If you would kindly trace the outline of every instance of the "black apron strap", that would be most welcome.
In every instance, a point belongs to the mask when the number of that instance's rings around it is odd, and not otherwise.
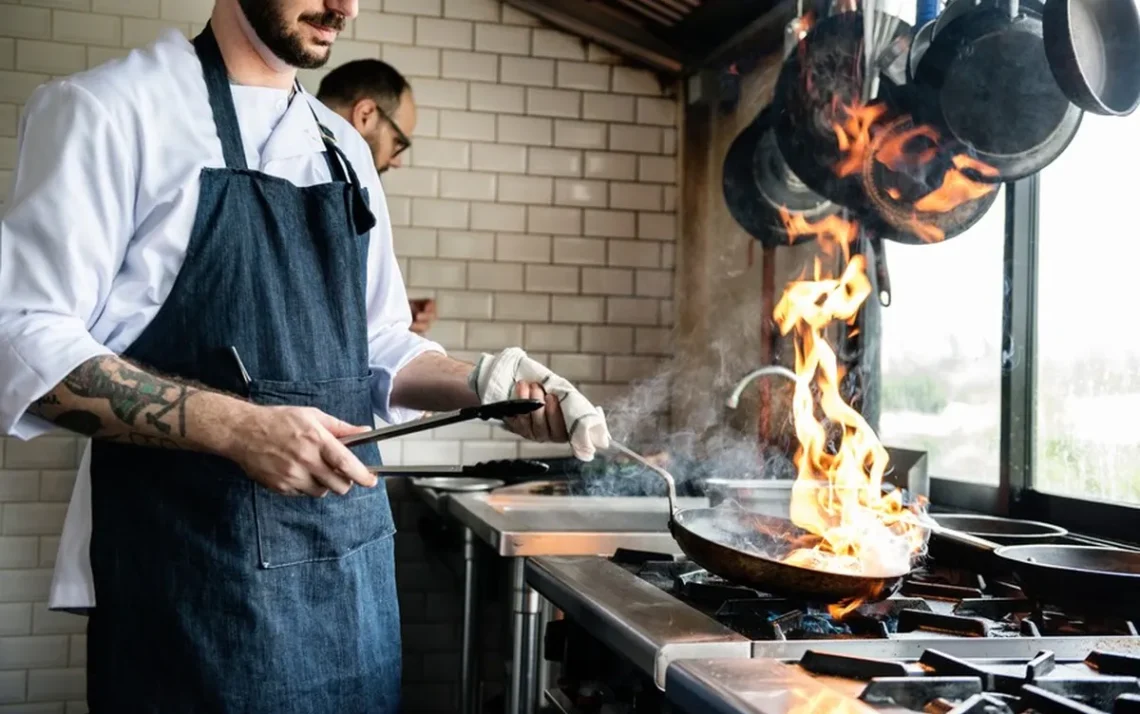
[[[226,166],[232,169],[248,169],[247,165],[237,117],[224,60],[209,22],[208,21],[202,32],[194,38],[193,43],[202,65],[206,85],[217,132],[222,145]]]

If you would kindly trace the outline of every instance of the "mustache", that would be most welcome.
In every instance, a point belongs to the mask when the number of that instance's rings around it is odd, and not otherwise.
[[[343,14],[332,11],[327,11],[323,13],[314,13],[300,16],[300,20],[324,28],[330,29],[339,32],[344,30],[346,23],[346,18]]]

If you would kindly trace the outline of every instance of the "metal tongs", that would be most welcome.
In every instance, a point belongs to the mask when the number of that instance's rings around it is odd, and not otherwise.
[[[496,460],[467,465],[441,466],[381,466],[369,467],[369,472],[383,476],[436,477],[492,478],[510,482],[522,481],[545,475],[549,470],[549,464],[536,460]]]
[[[347,446],[353,446],[395,438],[456,423],[478,419],[483,420],[499,420],[531,413],[544,406],[544,402],[539,400],[521,399],[498,402],[446,412],[396,425],[385,427],[362,433],[341,438],[340,441]]]

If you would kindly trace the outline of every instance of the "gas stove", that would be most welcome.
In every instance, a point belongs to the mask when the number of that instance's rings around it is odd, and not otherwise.
[[[912,712],[947,714],[1019,714],[1026,711],[1041,714],[1127,714],[1140,711],[1140,656],[1101,649],[1089,651],[1084,657],[1063,657],[1046,649],[1029,658],[956,657],[931,647],[917,659],[875,659],[832,654],[824,650],[809,650],[798,662],[767,659],[737,660],[686,660],[672,663],[668,672],[665,697],[676,714],[900,714]]]
[[[879,640],[909,641],[968,638],[1025,639],[1088,637],[1138,637],[1136,626],[1129,619],[1096,617],[1095,606],[1085,613],[1067,613],[1026,598],[1020,589],[1009,580],[987,578],[967,570],[932,567],[917,570],[906,579],[897,594],[882,602],[866,604],[840,619],[832,617],[824,606],[775,596],[722,580],[684,557],[620,550],[610,561],[756,643],[758,649],[768,653],[778,649],[798,649],[795,645],[775,646],[760,643],[793,643],[799,641],[840,641],[860,650]],[[1136,619],[1140,622],[1140,602]]]
[[[1071,612],[1028,600],[1015,585],[1000,578],[987,579],[968,571],[932,568],[912,573],[897,594],[882,602],[866,604],[839,620],[829,615],[826,606],[774,596],[724,581],[681,556],[621,550],[611,558],[535,558],[527,565],[527,582],[564,614],[564,619],[548,631],[546,657],[560,664],[559,687],[546,695],[564,711],[656,712],[666,710],[677,676],[704,682],[702,692],[724,678],[723,671],[753,672],[758,660],[769,661],[748,686],[757,688],[766,677],[781,681],[799,677],[803,686],[834,674],[809,668],[852,668],[863,662],[879,668],[880,687],[900,686],[895,679],[913,686],[918,672],[938,673],[923,685],[964,687],[933,698],[952,702],[951,692],[976,694],[974,685],[939,680],[972,676],[969,662],[1000,660],[1011,678],[1011,668],[1074,680],[1090,653],[1140,654],[1140,638],[1132,621]],[[791,709],[785,684],[775,683],[784,703],[774,707],[713,709],[704,704],[691,711],[796,712],[807,714],[871,710],[840,705]],[[845,681],[841,693],[856,707],[862,690]],[[996,693],[1011,697],[1013,679],[988,678],[1005,683]],[[850,681],[867,686],[867,672]],[[776,695],[769,691],[760,697],[766,702]]]

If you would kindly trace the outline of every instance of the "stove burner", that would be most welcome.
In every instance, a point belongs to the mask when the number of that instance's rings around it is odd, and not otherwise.
[[[1060,672],[1054,652],[1043,651],[1024,663],[1020,674],[1007,662],[969,661],[935,649],[927,649],[920,658],[916,668],[899,661],[873,659],[808,650],[798,663],[803,669],[814,674],[868,682],[859,698],[870,704],[890,704],[912,710],[953,714],[972,712],[995,714],[1031,711],[1037,714],[1072,713],[1091,714],[1140,712],[1140,681],[1134,676],[1114,676],[1113,672],[1140,672],[1140,657],[1095,651],[1084,660],[1091,672],[1071,669]]]
[[[990,581],[967,570],[932,567],[911,574],[896,595],[876,603],[865,603],[838,622],[826,613],[828,603],[814,603],[772,595],[725,580],[708,572],[685,557],[632,550],[619,550],[611,559],[645,581],[683,601],[741,635],[754,640],[886,639],[927,632],[934,636],[993,638],[1069,636],[1138,636],[1133,622],[1064,612],[1029,599],[1015,585],[999,580]]]

